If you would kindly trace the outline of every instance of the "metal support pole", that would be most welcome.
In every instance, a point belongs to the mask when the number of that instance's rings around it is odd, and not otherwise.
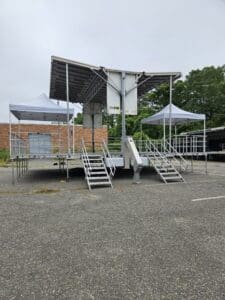
[[[20,153],[21,155],[20,151],[21,153],[20,148],[21,144],[20,146],[21,141],[20,134],[20,120],[18,120],[18,149],[19,147],[18,151],[19,150],[17,154],[18,154],[20,158]]]
[[[175,136],[175,140],[174,138],[173,146],[175,149],[176,151],[177,149],[177,127],[175,124],[175,130],[174,128],[175,132],[174,130]]]
[[[172,86],[173,82],[172,80],[172,76],[170,76],[170,87],[169,102],[169,142],[171,146],[171,139],[172,123]]]
[[[11,111],[9,111],[9,141],[10,155],[10,159],[12,156],[12,124]]]
[[[60,138],[60,123],[58,120],[58,153],[59,155],[61,151]],[[57,104],[59,107],[59,100],[57,100]],[[53,150],[54,152],[54,149]]]
[[[69,117],[69,79],[68,64],[66,64],[66,92],[67,108],[67,143],[68,149],[67,149],[68,151],[67,153],[68,155],[69,158],[71,154],[70,135],[70,125],[69,120],[70,122]]]
[[[12,172],[12,183],[14,186],[15,182],[15,175],[14,164],[14,160],[11,160]]]
[[[94,118],[94,114],[91,115],[92,125],[92,152],[95,153],[95,133],[94,135],[95,131]]]
[[[121,104],[122,120],[122,144],[124,148],[124,144],[126,136],[126,128],[125,111],[125,84],[126,74],[127,73],[123,72],[121,74]]]
[[[16,157],[16,175],[17,181],[19,176],[18,169],[18,157]]]
[[[75,133],[75,129],[74,118],[73,119],[73,157],[75,153],[75,135],[74,137]]]
[[[22,159],[18,158],[19,172],[19,179],[21,176],[21,160]]]
[[[205,173],[207,174],[208,173],[207,164],[207,153],[205,153]]]
[[[186,153],[187,155],[187,146],[188,140],[188,136],[186,136],[186,151],[185,149]]]
[[[67,157],[67,171],[66,169],[67,175],[67,181],[69,181],[69,161]]]
[[[23,167],[24,159],[22,157],[21,162],[21,173],[23,177]]]
[[[164,149],[165,151],[166,141],[166,135],[165,120],[165,116],[163,113],[163,141]]]
[[[204,129],[203,144],[203,151],[205,155],[206,153],[206,121],[204,118]]]

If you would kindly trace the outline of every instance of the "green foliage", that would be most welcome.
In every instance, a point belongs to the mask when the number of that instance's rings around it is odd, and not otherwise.
[[[207,127],[216,127],[225,125],[225,66],[219,67],[209,66],[211,67],[206,67],[201,70],[194,70],[189,73],[184,80],[180,80],[175,83],[173,87],[173,103],[182,109],[196,113],[202,113],[206,114],[207,123]],[[163,84],[153,91],[145,95],[144,102],[148,103],[156,108],[160,109],[169,103],[169,84]],[[178,127],[178,133],[184,131],[189,131],[203,128],[201,122],[195,122],[190,124],[186,124]]]
[[[83,114],[81,113],[77,113],[77,116],[73,118],[75,119],[73,120],[74,122],[74,124],[83,124]]]
[[[9,159],[9,151],[5,149],[1,148],[0,151],[0,162],[2,163],[6,163]]]
[[[137,131],[139,132],[135,132],[133,136],[133,139],[136,140],[149,140],[149,136],[143,132]]]
[[[218,67],[210,66],[204,68],[201,70],[193,70],[188,74],[184,80],[179,80],[173,84],[173,103],[179,107],[185,110],[197,113],[202,113],[206,114],[207,122],[207,127],[215,127],[225,125],[225,66]],[[169,103],[169,84],[164,83],[152,91],[148,93],[139,101],[138,114],[137,116],[126,116],[126,126],[127,134],[136,137],[140,137],[141,127],[141,120],[155,113],[164,107]],[[105,114],[103,117],[103,124],[107,124],[110,137],[121,137],[121,115],[109,116]],[[162,138],[163,134],[163,130],[162,126],[146,125],[142,125],[143,137],[148,137],[154,139]],[[189,131],[193,130],[202,129],[202,122],[194,122],[190,124],[181,125],[177,127],[177,132]],[[75,124],[82,124],[83,120],[83,115],[79,113],[75,119]]]

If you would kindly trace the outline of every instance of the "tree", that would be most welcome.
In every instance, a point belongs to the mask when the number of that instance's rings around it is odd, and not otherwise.
[[[213,127],[225,125],[225,66],[219,67],[209,66],[211,67],[206,67],[201,70],[194,70],[189,73],[184,80],[177,81],[173,86],[173,103],[182,109],[197,113],[202,113],[206,114],[207,123],[207,127]],[[145,102],[148,101],[150,105],[158,106],[159,109],[163,107],[169,103],[169,84],[163,84],[153,91],[145,95]],[[196,122],[191,124],[187,124],[179,127],[179,132],[184,131],[202,128],[202,124]]]
[[[83,114],[81,113],[77,113],[77,116],[73,118],[75,119],[73,120],[74,122],[74,124],[83,124]]]
[[[211,66],[203,68],[202,70],[193,70],[187,75],[185,79],[176,81],[173,86],[173,103],[182,109],[197,113],[202,113],[206,114],[207,122],[207,127],[215,127],[225,125],[225,66],[218,67]],[[164,83],[152,91],[144,95],[138,104],[138,116],[126,116],[126,125],[127,135],[136,136],[140,136],[140,128],[141,120],[155,113],[164,107],[169,103],[169,84]],[[121,137],[121,115],[103,115],[103,123],[107,124],[110,137]],[[142,125],[144,135],[154,139],[162,138],[163,134],[162,126]],[[181,125],[177,128],[179,133],[183,131],[189,131],[202,128],[201,122],[196,122],[189,124]],[[75,119],[75,124],[82,124],[83,120],[83,115],[79,113]]]

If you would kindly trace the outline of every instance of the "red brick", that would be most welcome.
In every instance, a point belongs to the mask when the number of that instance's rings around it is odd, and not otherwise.
[[[49,125],[43,124],[12,124],[12,132],[17,133],[19,132],[19,125],[20,127],[20,137],[25,140],[29,139],[28,138],[28,133],[42,133],[51,134],[52,138],[52,143],[57,146],[59,137],[60,135],[61,145],[63,145],[63,149],[67,150],[67,125],[61,124],[60,125],[56,124],[47,124]],[[81,125],[74,125],[74,146],[76,150],[80,150],[81,140],[83,138],[87,146],[91,145],[92,139],[92,130],[89,128],[85,128]],[[0,148],[9,149],[9,123],[2,123],[0,126]],[[107,140],[108,136],[107,127],[103,126],[102,128],[97,128],[94,132],[94,136],[96,144],[97,148],[99,143],[103,140]],[[71,149],[72,147],[72,138],[73,130],[71,125]]]

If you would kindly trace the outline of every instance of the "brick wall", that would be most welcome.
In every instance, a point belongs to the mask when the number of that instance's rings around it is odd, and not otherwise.
[[[45,133],[51,135],[51,139],[53,144],[57,145],[60,138],[60,143],[66,152],[67,146],[67,125],[49,124],[51,125],[41,124],[12,124],[12,133],[18,134],[19,130],[20,132],[20,136],[24,141],[28,140],[28,133]],[[74,145],[76,150],[80,149],[81,139],[83,138],[87,145],[91,145],[92,139],[92,128],[85,128],[81,125],[74,125]],[[0,148],[9,149],[9,123],[0,123]],[[94,133],[94,137],[96,144],[100,143],[103,139],[107,140],[108,136],[107,127],[103,126],[104,127],[95,129]],[[71,125],[70,135],[71,139],[71,149],[72,147],[73,128]],[[20,125],[20,131],[19,129]]]

